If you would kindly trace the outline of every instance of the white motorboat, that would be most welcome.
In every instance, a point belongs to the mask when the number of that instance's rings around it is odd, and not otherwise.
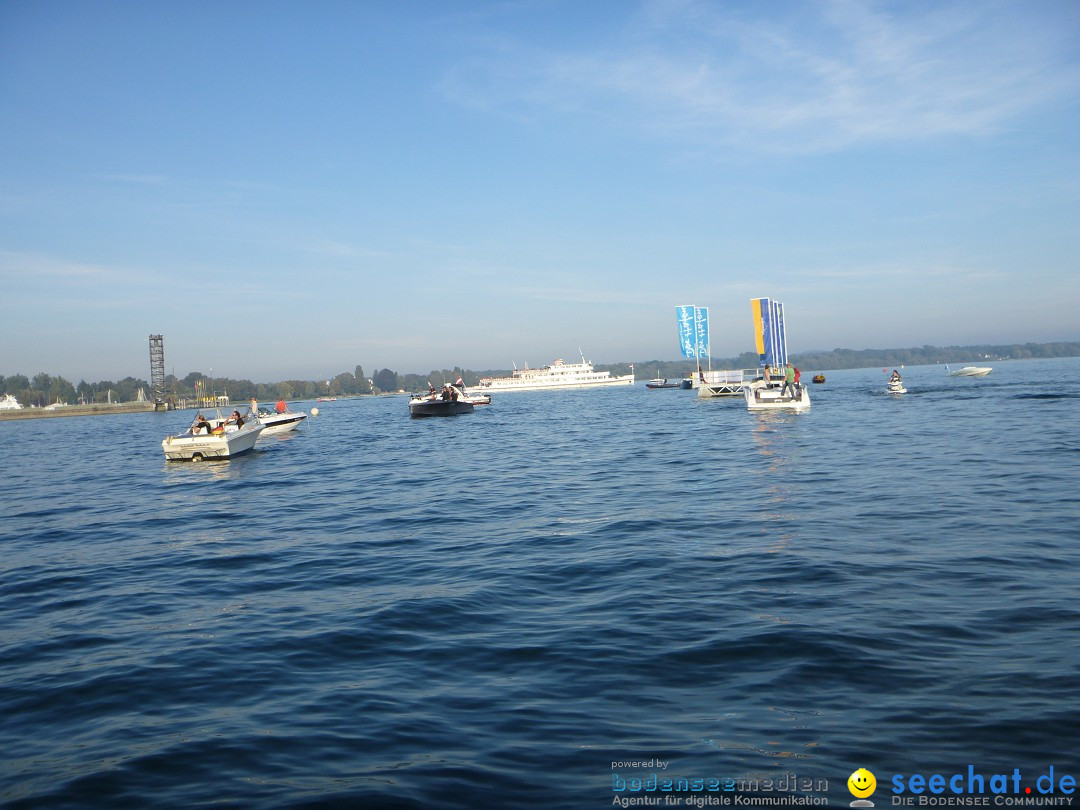
[[[280,434],[294,430],[307,417],[308,413],[301,411],[291,411],[283,399],[279,400],[274,411],[260,408],[256,398],[250,400],[247,418],[256,418],[264,427],[264,435]]]
[[[582,363],[565,363],[561,358],[539,369],[515,369],[510,377],[480,379],[477,386],[471,389],[473,393],[487,393],[493,391],[520,391],[557,390],[618,385],[632,385],[634,381],[634,374],[615,377],[608,371],[595,371],[593,365],[582,356]]]
[[[988,375],[992,371],[992,367],[984,367],[966,366],[956,370],[950,370],[946,363],[946,370],[949,376],[975,377]]]
[[[10,410],[23,409],[23,407],[12,394],[6,394],[0,401],[0,410]]]
[[[893,379],[887,382],[887,389],[889,393],[903,394],[908,392],[904,386],[902,380],[898,379]]]
[[[294,430],[309,415],[305,412],[287,410],[283,412],[272,412],[261,408],[256,415],[258,420],[264,427],[264,435],[280,434]]]
[[[239,426],[218,415],[212,419],[201,419],[197,417],[184,433],[167,436],[161,443],[167,461],[179,461],[228,460],[251,450],[266,427],[257,419],[249,419]]]
[[[782,395],[782,385],[767,385],[762,381],[756,381],[742,387],[748,410],[755,411],[768,411],[781,410],[801,412],[810,409],[810,396],[806,387],[800,384],[795,387],[795,394]]]

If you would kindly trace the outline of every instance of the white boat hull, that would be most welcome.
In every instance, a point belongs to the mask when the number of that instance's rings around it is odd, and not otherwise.
[[[307,412],[270,413],[260,412],[258,419],[264,427],[264,435],[274,435],[289,432],[297,428],[302,421],[307,418]]]
[[[161,444],[167,461],[228,460],[251,450],[264,430],[263,425],[256,420],[252,420],[239,429],[228,430],[222,434],[205,434],[193,435],[189,432],[175,436],[166,437]]]
[[[973,367],[969,366],[953,371],[948,372],[950,376],[975,377],[988,375],[992,371],[992,367]]]
[[[810,409],[810,395],[805,386],[799,385],[794,396],[782,396],[780,387],[766,387],[759,383],[745,386],[743,391],[748,410],[755,411],[804,411]]]
[[[519,382],[512,378],[502,378],[484,382],[474,388],[469,389],[469,394],[482,393],[519,391],[561,390],[628,385],[633,385],[635,380],[634,375],[603,379],[587,380],[576,380],[541,382],[525,381]]]

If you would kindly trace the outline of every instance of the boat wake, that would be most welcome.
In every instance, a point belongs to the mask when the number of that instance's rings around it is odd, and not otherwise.
[[[1015,399],[1044,400],[1056,400],[1075,399],[1075,396],[1067,393],[1054,393],[1050,392],[1036,393],[1027,392],[1015,394],[1011,397]]]

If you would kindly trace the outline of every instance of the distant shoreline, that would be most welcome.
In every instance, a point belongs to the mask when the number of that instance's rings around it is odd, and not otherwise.
[[[129,402],[127,403],[80,405],[66,405],[51,409],[36,407],[25,407],[18,409],[0,410],[0,422],[31,419],[113,414],[148,413],[156,412],[152,402]],[[402,396],[400,392],[387,392],[376,395],[346,395],[337,398],[342,400],[360,398],[360,396]],[[171,408],[158,412],[169,413],[181,410],[197,411],[200,407],[213,408],[213,406],[192,406],[185,408]],[[248,404],[244,403],[232,403],[224,407],[233,408]]]
[[[1061,347],[1060,353],[1034,354],[1027,356],[1005,356],[987,353],[979,354],[968,350],[975,347],[948,347],[959,352],[962,359],[918,356],[918,350],[836,350],[826,353],[805,352],[789,355],[792,360],[803,366],[805,374],[878,368],[882,367],[907,368],[924,366],[961,365],[974,363],[1067,359],[1080,356],[1080,342],[1065,342],[1056,344],[1026,344],[1024,348]],[[0,411],[0,422],[22,420],[77,416],[155,412],[152,402],[124,402],[115,404],[67,405],[54,408],[27,407]],[[672,361],[655,359],[627,364],[596,364],[595,369],[624,373],[632,367],[656,370],[658,377],[684,377],[693,373],[697,366],[694,361],[684,359]],[[757,366],[757,355],[744,355],[737,358],[707,358],[715,368],[749,368]],[[364,394],[351,393],[336,395],[336,399],[346,400],[374,396],[403,396],[408,389]],[[508,370],[476,372],[468,370],[472,375],[510,375]],[[168,410],[196,410],[199,406],[193,405],[185,408],[172,408]],[[410,373],[402,376],[421,378],[425,376]],[[421,385],[413,386],[411,379],[408,386],[420,391]],[[977,347],[982,349],[1007,347]],[[244,398],[239,404],[247,404]],[[227,407],[236,407],[236,402]]]
[[[119,414],[147,412],[154,412],[154,403],[144,402],[101,404],[62,406],[53,409],[33,407],[25,407],[18,409],[0,410],[0,421],[92,415]]]

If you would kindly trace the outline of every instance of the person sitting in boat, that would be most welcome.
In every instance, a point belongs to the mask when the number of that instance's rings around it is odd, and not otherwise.
[[[204,433],[209,434],[211,431],[211,425],[201,413],[198,413],[194,421],[191,431],[193,435]]]
[[[286,413],[288,409],[287,403],[282,397],[277,403],[275,408],[277,413],[282,414]]]
[[[784,383],[781,389],[781,397],[789,395],[794,398],[796,390],[794,382],[795,378],[795,373],[792,365],[789,361],[786,365]]]
[[[239,413],[238,410],[234,410],[230,416],[226,420],[225,424],[235,424],[238,428],[242,428],[244,424],[244,420]]]
[[[891,376],[891,382],[900,382],[902,379],[897,370],[894,369]]]

